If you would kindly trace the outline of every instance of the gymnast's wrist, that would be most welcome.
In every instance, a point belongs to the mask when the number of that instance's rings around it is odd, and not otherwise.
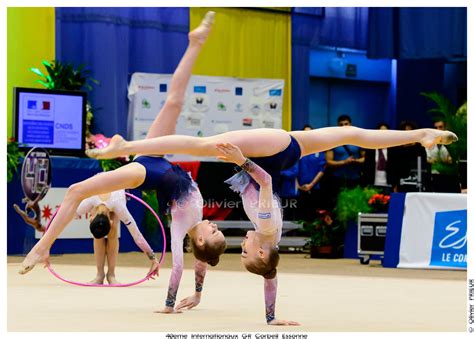
[[[270,324],[275,318],[275,314],[273,313],[268,313],[270,314],[266,314],[266,318],[267,324]]]
[[[244,162],[240,164],[236,164],[245,171],[248,171],[249,170],[251,165],[254,162],[248,158],[244,158]]]
[[[147,253],[147,255],[150,261],[155,261],[156,259],[156,254],[153,252],[149,253]]]

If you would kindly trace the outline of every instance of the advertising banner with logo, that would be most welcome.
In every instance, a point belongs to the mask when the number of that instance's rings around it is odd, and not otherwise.
[[[49,223],[52,217],[57,210],[60,204],[64,199],[67,189],[64,187],[52,187],[47,194],[39,204],[41,215],[41,222],[45,227]],[[59,236],[58,239],[92,239],[93,237],[89,228],[89,214],[80,216],[78,219],[73,219]],[[35,230],[35,238],[39,240],[43,234]],[[120,238],[120,227],[118,227],[118,234]]]
[[[226,77],[192,76],[186,92],[185,103],[177,123],[176,133],[182,135],[196,136],[201,137],[214,135],[233,130],[260,128],[282,128],[282,113],[284,80],[272,79],[247,79]],[[128,123],[129,139],[136,140],[145,138],[149,128],[164,104],[168,92],[171,75],[167,74],[133,73],[128,91],[129,105],[129,114]],[[166,155],[168,159],[175,161],[197,160],[197,158],[186,155]],[[216,158],[199,158],[198,160],[216,161]]]
[[[467,269],[467,196],[463,194],[425,193],[407,193],[404,200],[404,210],[397,213],[403,213],[401,220],[401,232],[394,229],[390,230],[390,227],[397,228],[397,223],[389,223],[387,233],[400,234],[396,237],[387,237],[387,241],[397,242],[399,238],[398,264],[392,266],[403,268],[463,269]],[[386,244],[386,257],[390,255],[389,251],[393,244]],[[392,210],[389,211],[389,220],[391,216]]]

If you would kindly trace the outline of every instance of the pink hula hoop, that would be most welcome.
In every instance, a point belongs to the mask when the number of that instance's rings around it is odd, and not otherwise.
[[[123,284],[110,284],[108,285],[102,284],[82,283],[69,280],[64,278],[53,270],[50,263],[47,268],[51,274],[60,280],[67,283],[78,286],[89,287],[125,287],[134,286],[139,284],[151,278],[153,274],[148,274],[143,278],[137,281],[131,283]],[[155,217],[160,225],[163,237],[163,248],[159,262],[160,266],[164,260],[166,251],[166,237],[164,227],[160,219],[156,213],[146,202],[132,194],[125,192],[126,195],[136,200],[148,208]],[[58,208],[46,226],[45,233],[48,229],[50,224],[56,215],[60,208]]]

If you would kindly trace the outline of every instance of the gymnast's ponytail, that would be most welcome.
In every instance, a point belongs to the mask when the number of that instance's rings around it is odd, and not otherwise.
[[[278,269],[274,268],[273,269],[262,276],[266,279],[272,279],[276,276],[277,270]]]

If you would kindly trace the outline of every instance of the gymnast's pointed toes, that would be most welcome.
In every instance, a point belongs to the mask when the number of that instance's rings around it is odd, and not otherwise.
[[[89,150],[85,150],[85,152],[86,156],[90,158],[94,158],[94,154],[93,149],[87,149]]]
[[[23,275],[31,271],[35,266],[35,264],[27,265],[23,265],[22,263],[22,267],[19,269],[18,273],[22,275]]]
[[[99,149],[89,149],[85,151],[86,156],[88,156],[90,158],[98,159],[101,152],[100,153]]]
[[[450,131],[442,131],[440,136],[437,139],[437,143],[439,144],[448,145],[459,140],[456,134]]]
[[[447,132],[445,136],[443,136],[442,141],[443,144],[450,144],[454,142],[457,142],[459,139],[455,133],[449,131],[445,131]]]
[[[210,27],[212,26],[214,22],[214,18],[216,13],[213,11],[208,11],[205,16],[203,20],[202,19],[202,24],[206,26]]]

